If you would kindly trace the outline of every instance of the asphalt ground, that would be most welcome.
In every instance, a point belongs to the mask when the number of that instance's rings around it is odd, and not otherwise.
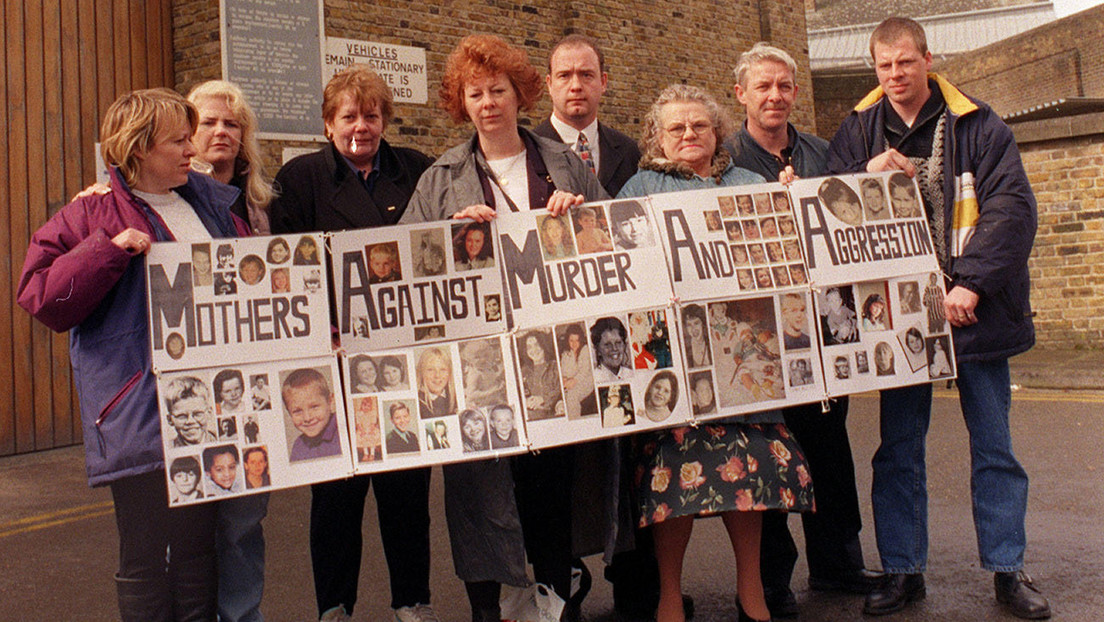
[[[1051,600],[1055,620],[1085,622],[1104,620],[1104,488],[1101,482],[1104,423],[1104,353],[1039,351],[1013,359],[1013,430],[1016,452],[1031,477],[1028,523],[1027,570]],[[0,620],[114,620],[117,616],[113,581],[118,545],[109,491],[86,487],[80,446],[0,459]],[[930,541],[927,599],[902,612],[882,619],[889,622],[1012,620],[994,605],[991,574],[980,569],[970,514],[967,438],[954,390],[938,385],[929,440]],[[306,488],[273,492],[266,527],[268,559],[263,613],[269,621],[316,620],[307,541],[309,492]],[[698,520],[687,556],[684,590],[696,599],[698,622],[734,621],[734,560],[719,520]],[[440,470],[432,477],[432,599],[444,622],[463,622],[470,618],[462,584],[454,577],[443,512]],[[868,567],[879,567],[869,506],[870,460],[877,445],[877,395],[865,394],[853,398],[849,429],[855,456],[865,524],[862,537]],[[386,571],[374,518],[376,506],[370,494],[365,523],[365,550],[356,620],[391,621]],[[796,620],[834,622],[861,620],[862,596],[808,592],[804,562],[799,560],[793,584],[802,612]],[[586,621],[612,622],[612,596],[597,557],[586,560],[596,580],[583,609]],[[790,520],[800,549],[802,544],[796,516]]]

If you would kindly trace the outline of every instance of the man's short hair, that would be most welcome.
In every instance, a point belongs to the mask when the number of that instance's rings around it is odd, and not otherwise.
[[[741,54],[733,71],[737,82],[742,87],[746,87],[747,72],[756,64],[766,61],[772,61],[786,65],[795,81],[797,76],[797,65],[794,59],[786,51],[765,42],[760,41],[747,51]]]
[[[902,17],[889,17],[880,23],[872,32],[869,46],[872,59],[874,55],[874,47],[877,42],[886,45],[892,44],[905,36],[910,38],[922,55],[926,55],[928,51],[925,32],[922,26],[913,19]]]
[[[583,34],[576,33],[567,35],[554,45],[549,54],[549,73],[551,73],[551,60],[557,50],[563,47],[577,47],[579,46],[588,47],[595,52],[598,60],[601,73],[606,73],[606,67],[604,55],[596,40]]]

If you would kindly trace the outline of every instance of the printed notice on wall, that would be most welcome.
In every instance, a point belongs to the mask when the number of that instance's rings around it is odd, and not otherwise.
[[[319,113],[322,97],[322,75],[323,3],[316,0],[283,0],[276,2],[261,0],[221,0],[220,5],[223,76],[241,87],[262,123],[261,138],[310,140],[321,136],[323,128]]]
[[[328,83],[334,74],[353,64],[362,64],[368,66],[382,77],[389,87],[396,102],[423,104],[427,103],[427,73],[425,49],[414,47],[334,37],[327,37],[323,66],[322,83]]]

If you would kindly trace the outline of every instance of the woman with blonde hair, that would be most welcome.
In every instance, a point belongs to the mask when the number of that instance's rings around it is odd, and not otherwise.
[[[253,233],[257,235],[268,235],[270,231],[268,208],[274,196],[272,185],[265,175],[257,135],[258,124],[256,116],[240,88],[231,82],[220,80],[211,80],[195,85],[187,98],[195,105],[199,113],[199,121],[193,140],[197,150],[196,160],[210,166],[210,175],[219,181],[239,188],[242,192],[232,208],[235,214],[249,222]]]
[[[215,503],[169,508],[155,374],[152,369],[146,307],[145,255],[154,241],[184,240],[191,241],[248,235],[247,225],[229,211],[238,192],[190,169],[190,160],[196,153],[191,141],[198,118],[194,105],[169,89],[146,89],[124,94],[109,107],[103,118],[100,137],[103,160],[110,168],[111,192],[79,197],[56,214],[31,237],[17,293],[18,303],[55,332],[71,331],[70,350],[86,441],[86,469],[91,485],[111,487],[120,544],[120,560],[116,579],[120,616],[123,621],[213,620],[216,616]]]

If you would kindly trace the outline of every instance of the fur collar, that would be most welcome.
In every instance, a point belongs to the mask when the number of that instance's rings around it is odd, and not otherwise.
[[[653,171],[670,175],[678,176],[688,180],[693,178],[696,174],[687,164],[675,162],[664,158],[651,159],[645,155],[641,159],[638,165],[640,169]],[[722,148],[714,155],[709,176],[720,185],[722,177],[731,164],[731,157],[727,149]]]

